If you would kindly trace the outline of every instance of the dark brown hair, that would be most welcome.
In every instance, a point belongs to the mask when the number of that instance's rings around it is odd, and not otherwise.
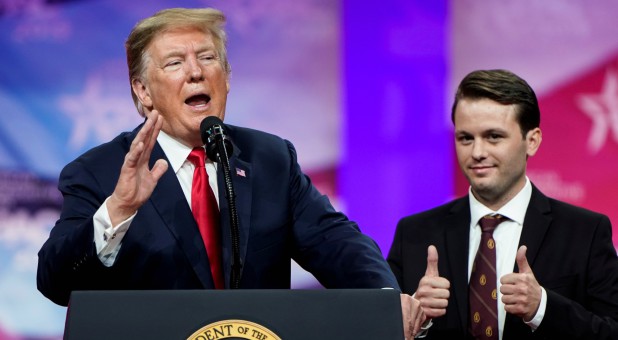
[[[536,95],[533,90],[526,81],[509,71],[497,69],[495,70],[481,70],[473,71],[463,78],[457,90],[451,112],[451,118],[454,124],[454,117],[456,108],[459,101],[463,99],[489,99],[505,105],[509,105],[513,104],[516,106],[517,120],[524,138],[529,131],[540,126],[540,111]]]

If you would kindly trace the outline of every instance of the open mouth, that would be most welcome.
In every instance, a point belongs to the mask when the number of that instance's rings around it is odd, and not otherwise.
[[[193,107],[201,107],[207,105],[210,101],[211,100],[210,96],[209,96],[205,94],[198,94],[200,95],[195,95],[190,97],[185,100],[185,104],[186,104]]]

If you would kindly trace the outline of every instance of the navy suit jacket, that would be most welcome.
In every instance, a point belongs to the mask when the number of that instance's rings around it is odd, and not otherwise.
[[[534,185],[532,195],[526,214],[519,245],[527,245],[527,257],[538,283],[547,290],[548,298],[544,320],[534,333],[518,316],[508,314],[505,323],[503,339],[618,339],[618,261],[611,237],[611,225],[609,219],[605,216],[546,197]],[[411,294],[415,292],[419,282],[426,270],[427,247],[432,244],[437,247],[439,257],[438,266],[440,276],[447,278],[451,282],[450,296],[446,315],[435,319],[434,324],[429,330],[427,339],[467,339],[468,305],[468,264],[470,216],[469,200],[467,196],[436,208],[404,218],[398,224],[393,244],[388,256],[388,261],[399,282],[403,292]],[[516,263],[513,272],[518,272]]]
[[[133,132],[121,134],[113,140],[89,151],[66,166],[60,174],[59,187],[64,199],[61,215],[39,253],[37,280],[39,290],[47,297],[58,304],[67,305],[72,290],[142,289],[209,289],[214,287],[206,252],[197,226],[176,176],[170,166],[160,180],[150,198],[138,211],[124,238],[114,266],[106,267],[98,259],[93,241],[93,215],[115,188],[124,158],[140,126]],[[320,194],[301,171],[292,144],[278,137],[263,132],[227,125],[227,133],[235,146],[230,162],[240,228],[240,256],[243,264],[240,287],[246,289],[260,288],[277,289],[290,287],[290,259],[294,260],[311,273],[327,288],[399,288],[395,279],[375,242],[360,232],[356,224],[334,210],[327,197]],[[218,167],[218,177],[223,263],[226,287],[230,287],[231,247],[229,208],[225,195],[222,167]],[[149,165],[166,156],[157,143],[152,153]]]

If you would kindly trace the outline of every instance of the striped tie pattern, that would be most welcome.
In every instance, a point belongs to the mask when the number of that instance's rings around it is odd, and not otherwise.
[[[497,300],[496,255],[495,242],[493,238],[493,230],[506,219],[500,215],[486,215],[479,222],[482,232],[480,245],[474,261],[469,286],[469,306],[470,310],[469,317],[470,332],[475,339],[481,339],[485,340],[490,339],[495,340],[499,339],[498,333]]]

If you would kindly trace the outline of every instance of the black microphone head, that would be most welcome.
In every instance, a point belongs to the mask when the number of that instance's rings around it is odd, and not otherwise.
[[[200,127],[201,138],[206,147],[206,153],[208,158],[214,161],[218,161],[219,159],[218,154],[224,152],[228,155],[232,154],[233,150],[232,144],[225,134],[225,127],[222,121],[218,117],[212,116],[208,116],[201,122]],[[217,141],[221,141],[225,150],[218,150]]]
[[[213,138],[215,133],[213,127],[216,125],[220,125],[223,130],[223,122],[218,117],[214,116],[208,116],[203,119],[200,125],[200,130],[202,142],[206,145],[209,143],[209,138]]]

